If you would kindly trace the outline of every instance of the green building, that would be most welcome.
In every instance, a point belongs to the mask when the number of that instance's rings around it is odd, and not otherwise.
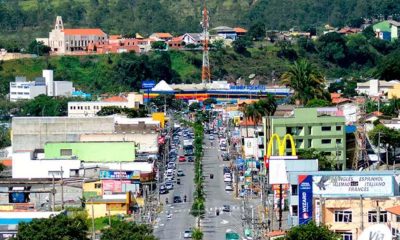
[[[50,159],[64,159],[69,158],[73,159],[75,158],[87,162],[131,162],[135,160],[135,144],[132,142],[69,142],[64,142],[60,143],[56,142],[57,143],[46,143],[44,150],[45,154],[45,158]]]
[[[274,116],[270,117],[270,136],[275,133],[279,135],[281,139],[287,134],[291,134],[293,136],[296,146],[296,150],[313,148],[321,152],[333,160],[336,160],[339,167],[345,170],[346,162],[346,144],[345,121],[344,116],[337,116],[339,115],[336,108],[296,108],[291,116],[280,117]],[[290,142],[286,142],[286,152],[288,155],[291,153]],[[275,143],[275,153],[277,147]]]

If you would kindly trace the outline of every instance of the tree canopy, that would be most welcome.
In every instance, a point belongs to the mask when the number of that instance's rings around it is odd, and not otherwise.
[[[102,231],[101,240],[126,240],[130,239],[141,240],[156,240],[156,239],[153,234],[152,228],[148,225],[140,225],[132,222],[122,221],[114,221],[111,227],[103,229]]]
[[[64,214],[60,214],[54,217],[39,219],[33,219],[32,222],[26,223],[23,222],[18,224],[18,232],[14,240],[85,240],[89,238],[87,238],[88,228],[86,218],[82,216],[69,217]]]
[[[312,221],[307,224],[301,225],[300,225],[293,227],[287,232],[285,237],[281,238],[278,239],[283,240],[335,240],[339,239],[339,235],[331,231],[328,227],[324,225],[322,226],[318,226],[313,222]]]

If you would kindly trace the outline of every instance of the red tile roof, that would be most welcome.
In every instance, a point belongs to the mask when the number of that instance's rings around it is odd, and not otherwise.
[[[330,93],[331,98],[334,99],[332,98],[337,98],[341,97],[341,93]]]
[[[109,38],[111,40],[117,40],[122,38],[122,35],[110,35]]]
[[[127,99],[123,97],[119,96],[112,96],[114,97],[107,98],[102,101],[106,102],[127,102]]]
[[[396,215],[400,215],[400,204],[399,206],[389,207],[391,208],[386,208],[387,211],[391,213]]]
[[[98,29],[65,29],[62,31],[66,34],[64,35],[97,35],[101,36],[106,35],[101,29],[97,28]]]
[[[272,231],[266,234],[267,237],[273,237],[285,235],[285,231],[279,230],[274,230],[276,231]]]
[[[346,102],[351,101],[349,98],[345,98],[339,97],[337,98],[332,98],[332,103],[334,104],[338,104]]]
[[[245,33],[248,31],[246,29],[238,27],[234,28],[234,31],[237,33]]]

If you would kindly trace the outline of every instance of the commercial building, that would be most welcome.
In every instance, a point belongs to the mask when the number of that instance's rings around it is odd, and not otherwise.
[[[174,95],[176,99],[181,99],[185,101],[192,101],[190,100],[203,101],[209,98],[215,99],[219,102],[224,102],[237,103],[246,99],[258,99],[267,97],[268,95],[272,95],[279,101],[285,101],[293,93],[290,89],[284,86],[276,85],[234,86],[230,85],[227,81],[213,81],[212,83],[202,84],[169,84],[164,81],[161,81],[147,93],[147,90],[141,90],[144,95],[145,102],[162,94],[167,94]]]
[[[318,224],[325,224],[332,230],[342,235],[343,239],[357,239],[365,229],[372,225],[380,223],[386,225],[392,230],[393,238],[399,237],[399,214],[400,196],[399,189],[400,173],[396,171],[333,171],[329,172],[313,171],[288,172],[289,190],[288,197],[290,208],[289,223],[291,226],[304,223],[312,219]]]
[[[9,93],[10,101],[15,101],[23,99],[33,99],[39,95],[43,94],[49,96],[71,96],[75,90],[73,87],[73,83],[68,81],[54,81],[53,70],[43,70],[42,77],[35,78],[35,81],[27,81],[25,77],[16,77],[15,82],[10,82],[10,91]]]
[[[331,159],[336,161],[337,166],[344,169],[346,165],[346,144],[345,119],[341,112],[336,109],[338,108],[296,108],[290,116],[285,116],[281,117],[275,116],[269,117],[270,126],[265,126],[265,132],[264,136],[272,136],[272,134],[276,134],[281,137],[290,134],[293,136],[295,143],[297,149],[308,149],[313,148],[321,152]],[[286,151],[287,155],[290,155],[290,147]],[[276,144],[274,147],[275,153],[277,149]],[[267,120],[263,122],[267,125]],[[287,146],[291,145],[287,142]],[[270,130],[269,134],[266,133]]]
[[[112,107],[129,108],[133,109],[134,108],[138,109],[140,105],[143,104],[143,95],[136,93],[128,93],[126,97],[124,96],[116,96],[105,99],[101,101],[92,101],[72,102],[68,102],[68,117],[94,117],[102,108],[107,107]]]
[[[53,52],[60,54],[69,54],[73,52],[86,51],[90,44],[103,44],[108,42],[107,34],[100,29],[64,29],[63,21],[61,16],[57,16],[54,28],[49,34],[49,46]]]

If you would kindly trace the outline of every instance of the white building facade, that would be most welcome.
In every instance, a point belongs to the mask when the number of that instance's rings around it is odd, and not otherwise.
[[[43,70],[42,77],[38,77],[33,81],[29,81],[24,77],[16,77],[15,82],[10,82],[10,90],[9,95],[10,101],[27,100],[33,99],[38,96],[42,94],[50,96],[71,96],[73,91],[75,91],[74,87],[72,82],[66,81],[54,81],[53,75],[53,70]]]
[[[139,104],[143,104],[143,95],[133,93],[129,93],[125,101],[94,101],[88,102],[90,101],[76,102],[68,102],[68,117],[93,117],[97,115],[97,114],[102,108],[107,107],[133,108],[139,108]]]

